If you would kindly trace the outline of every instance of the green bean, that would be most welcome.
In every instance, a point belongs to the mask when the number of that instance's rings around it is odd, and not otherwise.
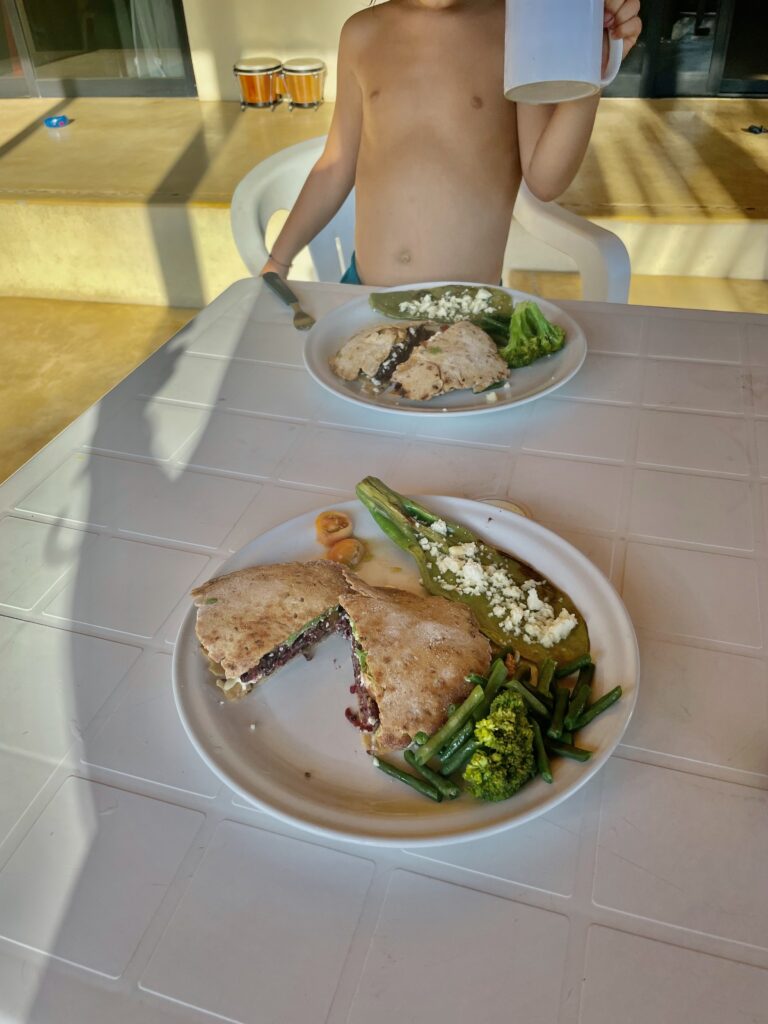
[[[474,720],[470,720],[456,733],[452,739],[439,750],[437,756],[441,763],[446,761],[455,751],[473,735],[474,731]]]
[[[573,739],[573,732],[565,730],[564,729],[560,738],[561,742],[571,744]]]
[[[592,663],[592,659],[588,653],[577,658],[570,662],[560,665],[555,671],[555,678],[558,679],[571,675],[582,668]]]
[[[595,665],[587,665],[580,669],[577,682],[571,697],[567,713],[564,720],[566,730],[574,730],[576,722],[581,715],[589,699],[595,670]]]
[[[533,695],[518,679],[513,679],[508,681],[507,688],[519,694],[532,710],[546,719],[550,718],[550,712],[538,697]]]
[[[448,718],[442,727],[430,737],[428,741],[418,749],[415,755],[418,764],[422,765],[427,763],[453,736],[473,714],[475,709],[484,698],[484,692],[482,686],[475,686],[467,698]]]
[[[538,689],[540,693],[551,697],[551,687],[557,665],[557,663],[552,659],[547,658],[540,667],[539,672]]]
[[[439,773],[444,776],[449,776],[462,769],[471,757],[480,744],[473,736],[460,747],[442,766]]]
[[[532,696],[536,698],[547,707],[549,714],[551,715],[554,705],[554,699],[549,693],[545,693],[528,682],[523,680],[522,684]]]
[[[481,685],[484,689],[487,683],[487,678],[480,675],[476,673],[469,673],[465,678],[467,682],[469,682],[475,685]]]
[[[400,768],[374,756],[373,760],[374,766],[391,777],[403,782],[424,795],[437,802],[442,802],[442,794],[438,791],[436,787],[422,779],[414,776]]]
[[[418,746],[422,746],[426,742],[428,738],[428,734],[424,731],[420,731],[415,734],[413,738],[413,742]]]
[[[573,759],[582,762],[587,761],[591,756],[591,751],[583,749],[556,739],[548,738],[546,742],[546,746],[549,753]]]
[[[534,734],[534,749],[537,767],[537,773],[549,784],[553,783],[553,778],[540,726],[534,718],[531,722]]]
[[[563,729],[563,723],[569,696],[569,690],[565,687],[557,687],[556,692],[554,709],[551,721],[547,730],[547,736],[556,739],[560,739]]]
[[[449,800],[456,799],[460,794],[460,790],[455,784],[444,778],[425,765],[417,765],[414,753],[410,750],[404,751],[404,758],[409,765],[415,768],[424,779],[435,787],[444,799]]]
[[[484,692],[484,699],[477,707],[473,713],[473,717],[475,721],[479,721],[484,718],[489,714],[491,705],[500,687],[507,678],[507,671],[503,662],[498,659],[493,663]]]
[[[622,690],[621,686],[616,686],[584,710],[575,725],[577,731],[585,726],[614,703],[619,700],[622,694]]]

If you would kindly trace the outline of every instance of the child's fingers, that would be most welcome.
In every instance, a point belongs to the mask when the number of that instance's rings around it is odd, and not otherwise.
[[[611,31],[611,37],[617,39],[632,40],[633,45],[642,30],[642,23],[639,17],[634,17],[616,26]]]
[[[618,8],[612,11],[612,21],[611,28],[614,33],[618,27],[631,21],[638,17],[640,10],[640,0],[622,0]],[[609,11],[606,4],[606,16]]]

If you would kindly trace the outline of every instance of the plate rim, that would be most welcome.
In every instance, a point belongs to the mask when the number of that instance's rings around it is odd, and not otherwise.
[[[568,548],[570,556],[599,576],[611,595],[616,610],[625,621],[627,639],[631,639],[631,653],[635,671],[631,692],[625,705],[626,717],[615,738],[592,758],[565,792],[555,793],[512,820],[495,820],[485,825],[460,829],[454,832],[415,836],[387,835],[319,824],[275,806],[265,799],[254,795],[235,781],[207,750],[188,717],[181,692],[183,685],[179,672],[184,643],[195,634],[196,606],[192,603],[182,619],[175,641],[172,658],[172,689],[175,705],[184,729],[194,748],[207,766],[227,787],[242,798],[247,808],[251,806],[292,827],[333,840],[365,845],[403,849],[439,846],[483,839],[534,820],[569,799],[599,772],[618,747],[632,719],[636,707],[640,682],[640,659],[637,633],[621,596],[611,580],[581,551],[554,531],[537,522],[497,506],[493,506],[506,517],[524,521],[527,528]],[[216,571],[217,575],[233,571],[230,567],[246,549],[274,530],[330,507],[323,505],[285,520],[257,534],[228,557]],[[491,503],[471,498],[435,494],[414,496],[420,501],[450,500],[487,509]],[[333,505],[338,508],[361,503],[355,498]],[[510,801],[504,801],[495,806],[505,806]]]
[[[489,414],[517,408],[550,394],[566,384],[581,370],[588,353],[587,337],[584,329],[573,316],[559,305],[547,299],[520,290],[499,285],[491,285],[457,281],[434,281],[430,282],[418,282],[410,286],[408,290],[438,287],[450,285],[491,288],[505,292],[517,302],[530,301],[557,311],[568,329],[576,331],[575,343],[581,345],[581,351],[573,368],[555,382],[551,382],[532,394],[511,402],[486,402],[482,405],[461,408],[430,406],[393,406],[364,399],[340,386],[335,387],[321,377],[311,364],[310,353],[317,334],[316,329],[323,321],[348,307],[368,303],[369,295],[375,292],[403,291],[405,286],[390,286],[370,289],[365,295],[358,295],[335,307],[319,317],[305,338],[302,351],[304,366],[310,377],[328,393],[363,409],[394,415],[426,417],[448,417]]]

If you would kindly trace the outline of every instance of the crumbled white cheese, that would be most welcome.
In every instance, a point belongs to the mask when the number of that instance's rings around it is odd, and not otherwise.
[[[436,519],[431,525],[431,529],[435,532],[443,536],[447,536],[448,531],[446,522],[441,519]]]
[[[492,404],[498,402],[498,397],[495,391],[487,392],[485,399],[487,403]]]
[[[419,546],[435,560],[429,565],[436,567],[436,580],[444,591],[457,593],[463,596],[482,596],[488,599],[492,614],[499,622],[501,629],[512,637],[524,636],[527,640],[548,648],[566,638],[578,623],[576,616],[564,609],[556,617],[553,607],[542,598],[537,588],[543,586],[543,581],[528,579],[518,586],[503,568],[493,563],[487,564],[483,560],[489,550],[480,542],[449,545],[447,554],[443,554],[428,537],[419,537]]]
[[[400,312],[418,319],[434,319],[455,322],[494,310],[492,293],[484,288],[468,288],[463,293],[447,294],[436,297],[428,293],[417,299],[404,301],[399,304]]]

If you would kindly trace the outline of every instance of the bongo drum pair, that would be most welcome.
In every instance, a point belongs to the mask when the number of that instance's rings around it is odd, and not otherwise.
[[[282,62],[272,57],[257,57],[243,60],[235,64],[233,71],[239,82],[241,98],[241,110],[250,107],[274,109],[284,98],[288,98],[290,110],[294,107],[317,109],[323,101],[323,93],[326,71],[326,66],[323,61],[316,58],[300,58]]]

